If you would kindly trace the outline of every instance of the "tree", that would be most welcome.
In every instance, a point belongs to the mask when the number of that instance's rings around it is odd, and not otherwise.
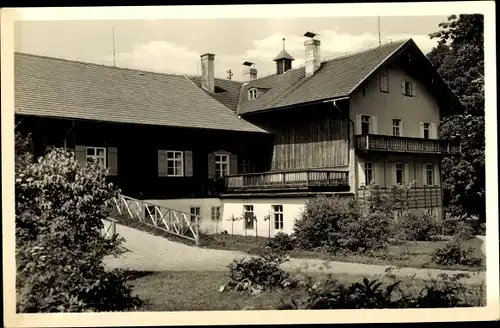
[[[107,256],[118,254],[118,247],[123,239],[116,236],[108,239],[102,235],[103,219],[108,217],[109,203],[118,192],[112,185],[106,182],[106,170],[96,163],[83,166],[77,162],[72,152],[64,149],[52,149],[36,162],[20,160],[15,176],[16,206],[16,255],[17,277],[16,287],[18,312],[71,312],[94,311],[117,311],[134,307],[140,304],[140,300],[132,295],[130,287],[126,283],[126,277],[122,272],[106,270],[102,260]],[[16,135],[17,157],[21,159],[25,154],[22,147],[27,144],[20,135]]]
[[[440,135],[444,140],[458,139],[462,146],[462,155],[458,158],[444,158],[442,162],[443,176],[444,201],[448,212],[457,217],[476,216],[483,222],[485,221],[485,165],[484,95],[484,30],[483,15],[475,14],[473,15],[452,15],[448,17],[448,21],[439,24],[440,30],[429,35],[431,39],[438,38],[438,45],[429,52],[428,58],[462,105],[460,110],[456,113],[442,117]]]

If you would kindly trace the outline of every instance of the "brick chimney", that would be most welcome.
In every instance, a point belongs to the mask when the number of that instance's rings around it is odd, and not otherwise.
[[[253,80],[257,79],[257,69],[255,68],[255,64],[251,62],[246,61],[242,64],[247,68],[244,70],[244,74],[247,75],[248,73],[249,77],[249,80]]]
[[[257,69],[252,67],[252,68],[249,69],[249,72],[250,80],[254,80],[257,79]]]
[[[321,65],[320,40],[314,38],[317,34],[310,32],[304,34],[308,39],[304,42],[305,50],[305,76],[307,77],[311,76],[319,69]]]
[[[213,54],[207,53],[201,56],[201,84],[202,88],[208,91],[213,93],[215,88],[214,73],[214,61],[215,55]]]

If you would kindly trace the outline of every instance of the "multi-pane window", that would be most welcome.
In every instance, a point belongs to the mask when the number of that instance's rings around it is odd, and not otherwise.
[[[370,130],[370,116],[366,115],[362,115],[361,118],[361,130],[362,134],[369,134]]]
[[[425,179],[426,185],[434,185],[434,165],[432,164],[426,164],[425,167]]]
[[[244,205],[244,215],[245,225],[245,229],[253,229],[254,227],[254,210],[253,205]]]
[[[393,135],[396,136],[401,136],[401,119],[393,119]]]
[[[373,163],[369,162],[366,162],[364,172],[365,170],[365,185],[367,185],[367,186],[373,183]]]
[[[389,78],[387,73],[383,73],[380,77],[380,91],[383,92],[389,92]]]
[[[102,147],[86,147],[86,160],[87,162],[96,161],[103,166],[106,167],[106,148]]]
[[[246,159],[243,159],[241,163],[241,173],[253,173],[253,166],[250,160]]]
[[[218,207],[211,207],[211,220],[214,221],[220,221],[220,206],[216,206]]]
[[[248,96],[250,100],[258,98],[257,97],[257,89],[253,88],[254,89],[250,89],[248,92]]]
[[[183,152],[181,151],[167,151],[167,176],[182,176],[184,175],[183,164]]]
[[[222,177],[229,174],[229,155],[225,154],[215,154],[215,173],[216,177]]]
[[[197,215],[199,218],[201,210],[200,207],[190,207],[190,214],[191,214],[190,218],[191,222],[195,222]]]
[[[431,124],[429,123],[424,123],[423,126],[424,139],[429,139],[430,137]]]
[[[396,183],[399,184],[403,184],[404,182],[404,167],[403,163],[396,163]]]
[[[407,96],[412,96],[413,94],[413,86],[411,81],[404,81],[404,94]]]
[[[277,230],[283,230],[283,206],[281,205],[273,205],[274,226],[274,229]]]

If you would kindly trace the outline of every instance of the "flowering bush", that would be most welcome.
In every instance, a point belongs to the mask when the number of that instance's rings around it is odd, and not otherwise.
[[[35,163],[25,162],[16,173],[15,185],[16,195],[16,224],[17,308],[18,312],[52,312],[117,311],[138,306],[140,302],[138,298],[132,296],[130,287],[125,284],[126,277],[119,271],[109,271],[104,267],[103,260],[105,256],[118,254],[118,247],[123,240],[117,236],[108,239],[102,235],[103,220],[108,217],[109,203],[118,193],[106,180],[106,170],[96,163],[83,166],[76,161],[72,152],[62,149],[53,149]]]

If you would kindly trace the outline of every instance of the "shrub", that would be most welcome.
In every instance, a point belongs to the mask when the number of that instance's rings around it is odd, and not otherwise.
[[[477,228],[476,230],[476,234],[483,236],[487,235],[486,234],[486,224],[484,223],[480,223]]]
[[[22,312],[118,311],[125,309],[134,308],[140,304],[139,298],[133,297],[130,287],[125,284],[125,277],[121,271],[107,271],[103,263],[104,256],[118,255],[120,243],[124,240],[116,236],[109,239],[102,235],[103,220],[108,217],[110,201],[119,193],[111,184],[106,183],[106,170],[95,163],[82,167],[75,159],[73,153],[62,149],[53,149],[35,163],[27,163],[16,172],[15,186],[16,194],[16,221],[17,311]]]
[[[437,264],[450,266],[451,265],[479,266],[482,264],[482,259],[477,257],[474,255],[475,251],[473,247],[464,248],[463,240],[457,238],[453,238],[442,247],[437,249],[433,252],[431,256],[431,260]]]
[[[274,252],[269,254],[265,254],[258,257],[245,258],[238,260],[233,260],[229,266],[229,281],[228,286],[236,290],[252,291],[253,293],[257,293],[265,289],[276,287],[289,287],[292,283],[288,273],[281,269],[279,266],[287,260],[281,252]]]
[[[421,210],[417,211],[413,210],[405,213],[402,218],[398,223],[399,228],[400,230],[401,238],[405,240],[418,241],[428,241],[432,240],[432,237],[436,235],[440,232],[441,226],[435,216]]]
[[[468,240],[474,238],[475,234],[474,228],[463,220],[453,219],[444,221],[444,233],[447,235],[452,235],[464,240]]]
[[[296,239],[296,246],[302,249],[311,250],[317,248],[334,248],[338,247],[339,231],[339,221],[346,217],[348,214],[346,202],[337,197],[331,197],[319,196],[308,201],[304,210],[294,224],[293,234]]]
[[[280,251],[284,251],[293,250],[295,246],[295,239],[291,236],[282,232],[279,232],[272,238],[268,241],[266,246],[270,248],[271,250]]]

